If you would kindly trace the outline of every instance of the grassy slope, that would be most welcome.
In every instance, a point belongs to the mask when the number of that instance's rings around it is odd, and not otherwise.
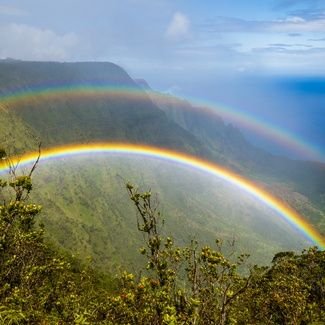
[[[39,140],[39,136],[37,131],[31,128],[21,119],[14,114],[5,106],[0,104],[0,140],[1,146],[10,151],[11,154],[13,154],[30,150],[34,150]]]
[[[302,248],[308,244],[295,232],[264,206],[244,194],[217,179],[190,169],[158,161],[125,156],[120,158],[110,156],[97,158],[91,157],[73,158],[61,161],[41,163],[34,178],[35,188],[32,198],[36,201],[44,203],[43,220],[52,235],[63,247],[71,249],[74,253],[81,252],[82,256],[93,256],[98,265],[105,268],[112,267],[112,260],[116,265],[128,263],[137,264],[139,257],[136,248],[142,246],[142,236],[136,230],[136,220],[134,207],[128,198],[125,188],[125,182],[130,181],[138,185],[145,191],[150,186],[153,192],[157,193],[161,211],[165,220],[165,230],[185,243],[196,237],[201,242],[212,243],[217,236],[228,241],[236,239],[238,247],[241,251],[251,252],[253,262],[268,262],[277,251]],[[236,206],[232,203],[236,199]]]

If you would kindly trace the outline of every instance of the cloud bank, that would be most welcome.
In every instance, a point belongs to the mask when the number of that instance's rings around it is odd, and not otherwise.
[[[71,53],[78,44],[78,38],[74,33],[70,33],[59,35],[48,29],[42,29],[22,24],[11,23],[11,24],[0,26],[0,37],[1,43],[0,54],[0,58],[5,58],[10,57],[18,59],[37,60],[58,60],[60,61],[69,59]]]

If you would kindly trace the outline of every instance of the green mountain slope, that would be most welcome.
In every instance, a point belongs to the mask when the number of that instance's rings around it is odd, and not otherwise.
[[[37,95],[37,90],[44,88],[67,87],[81,86],[90,87],[94,85],[120,87],[118,86],[137,88],[136,84],[122,68],[110,63],[51,63],[4,61],[0,63],[0,94],[13,94],[21,92],[31,92],[27,99],[9,102],[8,109],[15,114],[31,128],[39,133],[43,146],[62,144],[74,142],[109,141],[141,142],[183,150],[193,153],[199,153],[203,145],[191,134],[166,117],[164,113],[154,104],[144,92],[139,100],[110,96],[111,97],[91,96],[87,98],[66,94],[55,96]]]
[[[87,143],[95,141],[115,141],[141,143],[170,148],[213,160],[253,179],[291,204],[325,233],[324,216],[325,173],[323,164],[295,161],[271,155],[250,145],[235,127],[227,125],[220,119],[213,120],[202,114],[178,106],[191,104],[176,99],[169,102],[157,102],[141,90],[122,68],[110,63],[65,63],[0,61],[0,93],[2,97],[27,91],[30,95],[17,101],[2,101],[0,113],[0,140],[3,146],[13,148],[17,151],[26,151],[36,147],[37,139],[41,139],[43,147],[72,143]],[[92,255],[100,266],[106,267],[114,260],[116,264],[125,263],[124,259],[136,263],[132,256],[127,256],[128,249],[141,241],[134,233],[134,212],[123,188],[125,181],[129,180],[141,185],[145,189],[152,187],[153,191],[158,192],[169,224],[175,234],[184,240],[192,235],[212,241],[216,235],[227,239],[236,238],[242,249],[254,253],[256,259],[265,261],[277,251],[303,247],[302,239],[284,224],[278,225],[274,216],[269,220],[270,213],[242,199],[240,193],[201,180],[183,173],[175,177],[176,169],[133,161],[127,164],[93,161],[87,164],[68,160],[63,166],[54,164],[43,170],[35,181],[39,192],[35,192],[35,200],[43,203],[46,207],[43,218],[53,237],[63,247],[80,252],[83,256]],[[57,96],[37,95],[34,90],[56,86],[70,87],[79,86],[86,87],[100,86],[131,87],[138,90],[138,98],[118,96],[69,96],[68,92]]]
[[[15,154],[17,152],[22,152],[30,150],[34,150],[40,138],[37,130],[32,128],[9,109],[5,106],[0,104],[0,137],[1,145],[6,148],[10,150],[11,154]]]
[[[82,257],[92,256],[98,265],[105,268],[112,267],[112,260],[117,264],[137,264],[138,258],[133,247],[141,247],[142,237],[136,230],[136,219],[134,207],[127,195],[124,183],[129,182],[139,185],[142,190],[150,189],[158,195],[159,207],[165,220],[164,232],[172,234],[184,243],[188,243],[192,239],[203,239],[212,244],[216,238],[222,238],[227,242],[236,241],[236,250],[252,253],[252,261],[267,263],[278,250],[301,249],[310,244],[276,214],[255,199],[215,177],[177,165],[158,160],[125,155],[101,155],[97,157],[90,155],[40,163],[34,178],[35,190],[32,197],[33,201],[44,203],[42,219],[55,240],[63,247],[82,254]]]

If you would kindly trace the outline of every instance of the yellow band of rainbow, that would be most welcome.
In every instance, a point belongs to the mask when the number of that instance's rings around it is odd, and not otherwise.
[[[309,223],[292,208],[288,204],[269,193],[251,181],[237,174],[232,171],[217,164],[186,154],[173,151],[168,149],[136,144],[118,143],[92,143],[88,144],[76,144],[60,146],[42,150],[41,156],[41,160],[53,159],[62,157],[66,157],[84,154],[109,153],[128,154],[138,155],[156,158],[170,161],[185,165],[215,176],[228,182],[247,192],[273,210],[282,218],[292,225],[295,228],[306,238],[321,249],[325,249],[325,238]],[[32,152],[26,154],[21,157],[12,159],[13,163],[19,163],[23,165],[33,162],[38,157],[38,152]],[[5,171],[8,167],[4,162],[0,167],[0,171]]]

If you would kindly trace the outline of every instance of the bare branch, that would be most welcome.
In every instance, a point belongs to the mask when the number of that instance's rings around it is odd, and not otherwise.
[[[40,159],[41,155],[41,142],[39,142],[38,147],[38,154],[37,158],[32,167],[30,171],[28,176],[31,177]]]

